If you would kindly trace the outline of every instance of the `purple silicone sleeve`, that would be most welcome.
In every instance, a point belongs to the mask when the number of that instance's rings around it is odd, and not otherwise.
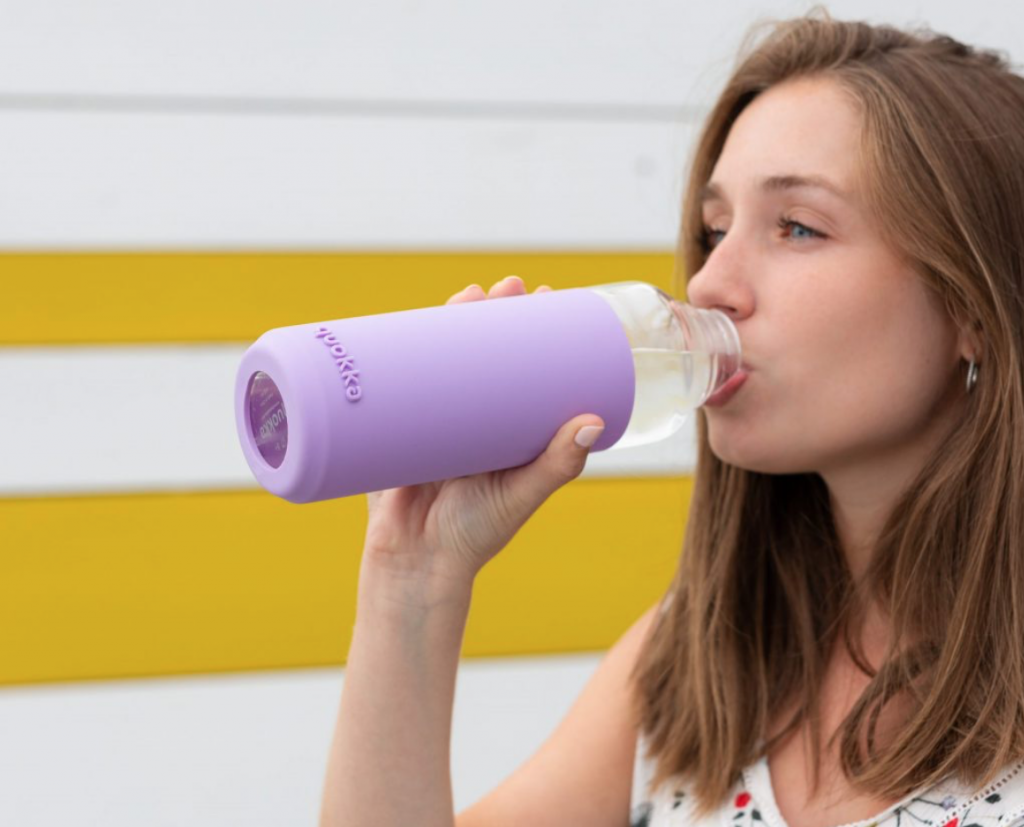
[[[634,404],[635,378],[631,345],[614,310],[598,293],[579,288],[276,328],[263,334],[244,354],[234,383],[236,423],[244,456],[260,485],[292,503],[306,503],[524,465],[540,455],[563,424],[583,412],[600,415],[607,427],[591,451],[605,450],[626,431]],[[269,398],[283,401],[287,446],[265,444],[262,455],[253,433],[250,410],[265,417]],[[269,375],[275,392],[267,393],[265,381],[250,400],[251,380],[258,371]]]

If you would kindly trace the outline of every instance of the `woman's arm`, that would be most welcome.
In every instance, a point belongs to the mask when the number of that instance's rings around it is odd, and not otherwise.
[[[451,827],[454,823],[449,758],[452,708],[458,661],[475,577],[510,541],[548,497],[582,473],[593,439],[576,441],[585,426],[598,435],[604,422],[594,414],[580,414],[562,425],[539,457],[518,467],[367,493],[368,521],[360,574],[356,623],[348,660],[335,736],[331,746],[321,817],[321,827],[343,824],[347,827]],[[450,298],[447,304],[524,294],[526,286],[520,281],[496,284],[487,295],[478,284]]]
[[[361,577],[356,621],[346,667],[340,709],[329,758],[320,827],[452,827],[454,822],[449,756],[453,699],[459,656],[470,603],[471,585],[452,582],[396,585],[393,577],[381,576],[365,565]]]
[[[391,584],[379,590],[372,574],[362,579],[356,625],[346,669],[342,701],[328,767],[320,827],[387,827],[401,825],[460,827],[623,827],[627,824],[636,735],[631,716],[628,677],[656,614],[656,605],[643,614],[610,649],[559,726],[531,758],[482,799],[454,818],[450,768],[451,719],[459,654],[470,602],[470,589],[431,588],[429,600],[414,588],[398,596]]]

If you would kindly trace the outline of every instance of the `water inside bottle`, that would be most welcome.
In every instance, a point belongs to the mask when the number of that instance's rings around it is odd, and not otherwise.
[[[683,425],[702,402],[709,388],[713,368],[712,357],[706,353],[670,349],[634,347],[632,351],[636,377],[636,394],[631,418],[625,434],[608,450],[636,446],[659,441],[670,436]]]

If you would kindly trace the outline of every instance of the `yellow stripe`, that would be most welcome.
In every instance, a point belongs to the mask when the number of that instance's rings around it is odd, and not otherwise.
[[[4,299],[0,303],[0,345],[176,341],[251,341],[270,328],[314,321],[375,314],[443,304],[450,295],[475,282],[486,288],[508,275],[521,275],[530,291],[545,283],[557,290],[625,280],[647,281],[671,292],[673,255],[664,253],[250,253],[202,254],[172,253],[146,254],[1,254]]]
[[[358,568],[366,522],[365,497],[296,506],[260,492],[0,500],[5,549],[0,559],[0,684],[12,684],[335,665],[344,663],[354,618]],[[556,492],[479,576],[464,646],[466,657],[604,649],[668,587],[681,544],[691,482],[684,479],[578,480]]]
[[[0,685],[343,664],[354,618],[358,565],[365,528],[365,497],[295,506],[261,491],[0,500]],[[510,273],[522,276],[531,291],[543,283],[559,289],[625,280],[646,280],[673,293],[673,256],[660,253],[514,253],[2,254],[4,301],[0,302],[0,345],[252,340],[271,327],[442,304],[453,293],[474,282],[486,288]],[[603,650],[668,585],[681,544],[692,482],[680,479],[580,479],[555,494],[479,578],[464,647],[465,656]]]

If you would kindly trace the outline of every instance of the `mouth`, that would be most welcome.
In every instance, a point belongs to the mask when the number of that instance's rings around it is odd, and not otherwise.
[[[746,381],[750,371],[748,367],[744,365],[720,388],[703,403],[705,407],[718,407],[727,403],[739,390]]]

